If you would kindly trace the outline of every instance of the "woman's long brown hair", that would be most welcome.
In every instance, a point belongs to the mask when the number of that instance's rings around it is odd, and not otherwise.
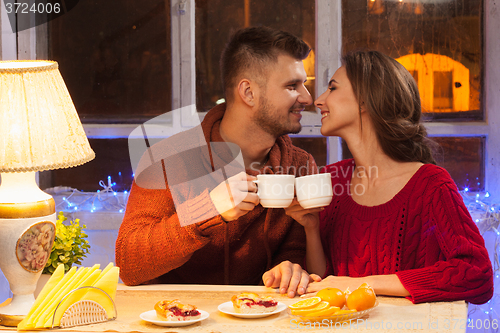
[[[359,104],[364,106],[369,114],[374,126],[380,144],[385,154],[397,161],[404,162],[418,162],[436,164],[430,146],[432,142],[428,139],[425,127],[420,123],[421,113],[421,102],[417,84],[411,75],[402,65],[392,58],[377,51],[354,51],[343,56],[342,61],[356,97]]]

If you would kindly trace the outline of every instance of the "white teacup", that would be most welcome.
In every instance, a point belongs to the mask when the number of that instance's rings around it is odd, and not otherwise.
[[[258,184],[258,193],[260,204],[266,208],[287,208],[291,203],[295,195],[294,191],[295,175],[262,174],[257,176],[257,180],[253,182]]]
[[[298,201],[303,208],[308,209],[327,206],[332,201],[333,193],[331,178],[331,173],[320,173],[322,174],[309,175],[296,178],[295,181],[296,193]]]

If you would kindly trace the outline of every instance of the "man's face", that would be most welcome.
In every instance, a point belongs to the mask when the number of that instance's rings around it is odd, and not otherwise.
[[[307,80],[307,76],[302,61],[287,55],[279,55],[277,63],[268,65],[267,76],[268,77],[264,78],[265,86],[260,88],[260,92],[257,112],[254,117],[255,123],[270,134],[276,137],[290,133],[298,133],[301,129],[301,113],[307,105],[312,104],[312,98],[304,84]]]

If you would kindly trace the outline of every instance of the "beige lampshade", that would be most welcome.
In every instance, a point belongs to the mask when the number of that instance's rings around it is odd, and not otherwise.
[[[58,63],[51,61],[0,61],[0,173],[7,172],[17,172],[38,171],[72,167],[86,163],[96,156],[90,146],[75,108],[66,86],[58,69]]]

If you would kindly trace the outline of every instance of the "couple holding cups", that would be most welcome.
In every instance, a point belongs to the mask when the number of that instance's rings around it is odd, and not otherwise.
[[[290,206],[296,194],[298,202],[303,208],[308,209],[322,207],[329,205],[332,199],[333,193],[330,173],[322,173],[295,178],[295,175],[269,174],[260,174],[254,182],[258,188],[257,194],[261,205],[266,208],[285,208]]]

